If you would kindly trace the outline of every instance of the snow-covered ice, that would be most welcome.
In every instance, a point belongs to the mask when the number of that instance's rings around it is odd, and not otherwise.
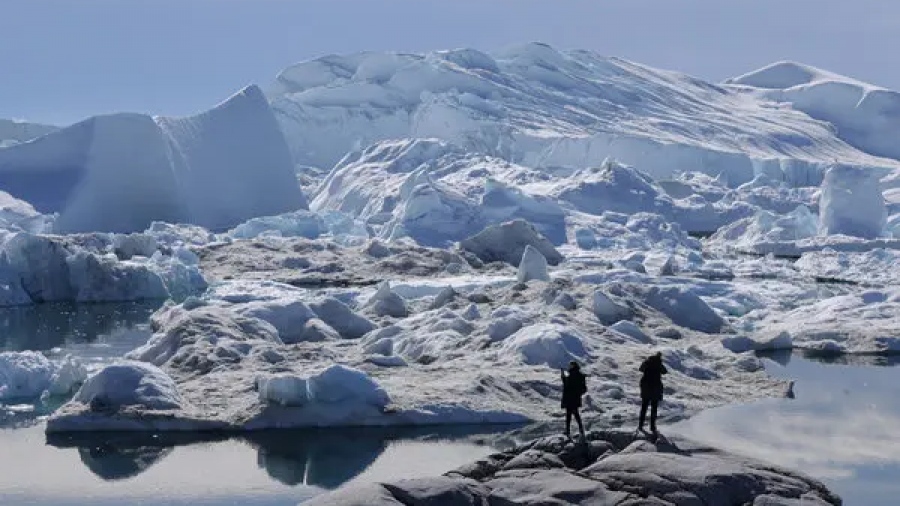
[[[51,382],[54,372],[53,364],[42,354],[37,352],[2,352],[0,356],[0,400],[32,400],[38,397],[51,386]]]
[[[31,140],[50,133],[58,129],[56,126],[6,119],[0,119],[0,147],[6,147]]]
[[[746,92],[744,86],[719,86],[688,76],[582,50],[560,51],[544,44],[532,43],[489,54],[469,49],[403,54],[371,52],[328,56],[300,63],[283,70],[267,92],[297,162],[318,167],[330,167],[352,149],[386,139],[437,137],[472,151],[495,155],[524,165],[542,168],[565,167],[576,169],[599,165],[607,156],[639,168],[660,179],[681,171],[701,171],[716,177],[722,172],[731,187],[750,181],[759,170],[771,171],[793,184],[819,184],[824,165],[835,162],[896,169],[897,163],[881,157],[888,153],[866,151],[870,146],[838,137],[828,125],[796,109],[773,107],[773,98]],[[870,117],[884,125],[878,115],[891,108],[879,106],[859,112],[858,118]],[[810,96],[810,103],[828,108],[834,97],[827,93]],[[870,93],[869,101],[884,93]]]
[[[756,324],[762,337],[777,336],[783,333],[791,338],[793,347],[830,354],[853,353],[900,353],[900,337],[896,334],[900,324],[900,292],[895,288],[881,290],[869,290],[851,294],[828,297],[787,312],[766,315]]]
[[[60,361],[48,359],[44,354],[33,351],[0,353],[0,403],[13,401],[33,402],[42,397],[51,397],[62,398],[72,394],[86,379],[87,371],[83,364],[70,356],[63,357]]]
[[[167,374],[152,365],[142,362],[130,362],[126,361],[105,367],[87,379],[75,396],[72,402],[80,403],[88,406],[92,411],[117,410],[123,407],[131,407],[135,406],[151,410],[170,410],[180,408],[182,403],[176,384]]]
[[[891,133],[897,130],[900,121],[895,112],[900,105],[900,96],[897,92],[797,62],[783,61],[774,63],[761,69],[727,80],[726,83],[773,101],[789,103],[794,109],[804,112],[813,118],[833,124],[841,139],[863,151],[877,156],[900,159],[900,151]]]
[[[166,427],[183,429],[209,427],[256,429],[275,427],[507,422],[546,419],[555,409],[559,388],[556,370],[577,359],[599,389],[586,409],[586,417],[604,413],[631,416],[630,402],[637,394],[637,365],[643,356],[661,348],[672,373],[666,409],[684,414],[736,399],[754,398],[783,390],[780,381],[766,377],[758,363],[725,347],[716,331],[729,329],[700,297],[708,298],[713,306],[734,295],[711,281],[669,278],[662,284],[651,276],[620,270],[588,272],[574,278],[563,263],[552,280],[517,283],[513,266],[502,267],[509,281],[502,285],[478,279],[480,267],[471,279],[444,274],[440,278],[404,276],[406,312],[375,310],[380,301],[391,300],[397,283],[365,286],[311,290],[271,281],[239,279],[214,282],[204,297],[162,307],[152,318],[154,336],[127,358],[153,363],[173,379],[185,407],[176,411]],[[103,417],[72,402],[51,419],[48,430],[160,427],[157,415],[144,422],[132,411]],[[369,258],[362,247],[340,247],[349,265],[367,268],[353,259]],[[328,395],[358,399],[350,403],[316,402],[316,380]],[[602,288],[615,305],[597,310],[609,320],[599,319],[594,307]],[[278,243],[288,252],[309,240],[298,238]],[[331,366],[359,372],[325,374]],[[299,339],[283,339],[287,329],[300,333]],[[417,246],[396,247],[398,253],[418,251]],[[315,321],[317,338],[304,337]],[[684,306],[691,310],[684,314],[672,309]],[[442,293],[442,304],[433,304]]]

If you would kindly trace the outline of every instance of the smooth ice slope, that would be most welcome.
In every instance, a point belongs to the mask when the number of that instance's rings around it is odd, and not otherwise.
[[[381,140],[414,137],[435,137],[480,152],[538,168],[581,168],[599,164],[608,156],[642,169],[657,179],[682,171],[700,171],[715,176],[723,172],[730,187],[749,181],[759,172],[771,172],[794,184],[819,184],[822,165],[836,161],[865,166],[896,167],[898,163],[864,154],[836,136],[829,127],[796,110],[771,107],[771,100],[685,76],[582,50],[558,51],[546,45],[534,43],[490,54],[464,49],[417,54],[367,53],[325,57],[301,63],[282,71],[268,94],[297,162],[328,169],[349,151]]]
[[[794,109],[801,111],[816,119],[831,123],[837,131],[837,135],[849,144],[871,155],[900,159],[900,146],[895,139],[900,128],[900,93],[810,66],[784,60],[724,82],[738,88],[744,88],[763,98],[790,103]]]
[[[293,170],[293,162],[281,132],[260,89],[252,85],[214,108],[196,116],[184,118],[156,118],[157,123],[165,134],[175,172],[181,179],[182,204],[187,206],[188,222],[214,229],[232,226],[257,216],[268,216],[308,207],[297,185]]]
[[[306,202],[296,183],[291,157],[277,124],[260,90],[252,85],[206,113],[186,118],[154,118],[138,114],[118,114],[94,117],[27,143],[0,149],[0,186],[16,198],[26,200],[42,213],[60,213],[53,229],[58,232],[104,231],[125,232],[145,230],[154,221],[195,223],[214,229],[230,227],[257,216],[278,214],[306,207]]]

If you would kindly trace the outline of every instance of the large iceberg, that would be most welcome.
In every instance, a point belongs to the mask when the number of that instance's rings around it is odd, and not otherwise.
[[[341,56],[331,55],[291,66],[280,73],[268,93],[296,160],[301,164],[329,168],[351,150],[387,139],[436,137],[473,151],[485,153],[533,167],[573,169],[594,166],[610,156],[660,179],[684,171],[700,171],[716,177],[721,174],[731,188],[751,180],[760,172],[771,173],[793,185],[817,185],[821,180],[824,166],[835,161],[863,166],[896,168],[898,162],[877,157],[891,154],[834,131],[830,126],[795,109],[772,107],[772,97],[746,94],[743,86],[718,86],[695,78],[581,50],[560,51],[544,44],[533,43],[488,54],[469,49],[410,54],[367,52]],[[851,127],[875,120],[864,132],[881,132],[876,145],[890,147],[890,94],[868,89],[841,101],[840,106],[858,103],[860,98],[872,106],[855,114]],[[826,108],[832,104],[833,94],[810,95],[810,103]],[[853,146],[868,149],[877,156],[861,152]]]
[[[274,215],[307,207],[306,201],[295,179],[292,159],[278,125],[262,92],[251,85],[209,111],[186,118],[151,117],[139,114],[118,114],[94,117],[26,143],[0,149],[0,186],[15,197],[27,201],[42,213],[59,213],[53,230],[64,233],[90,231],[125,232],[145,230],[154,221],[194,223],[215,229],[229,228],[256,216]]]
[[[837,135],[849,144],[872,155],[900,159],[900,151],[895,138],[895,133],[900,127],[900,117],[896,113],[900,108],[900,96],[897,92],[814,67],[791,61],[782,61],[725,81],[732,87],[749,91],[757,95],[779,102],[788,102],[794,109],[804,112],[813,118],[831,123],[836,127]]]

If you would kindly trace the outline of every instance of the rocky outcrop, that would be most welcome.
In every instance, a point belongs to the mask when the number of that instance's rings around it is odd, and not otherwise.
[[[819,482],[794,472],[757,461],[729,454],[678,438],[665,438],[652,442],[620,430],[589,432],[585,441],[575,443],[562,436],[552,436],[538,439],[507,452],[494,454],[439,477],[407,480],[350,487],[320,496],[305,504],[312,506],[397,506],[402,505],[433,506],[449,504],[486,506],[501,505],[535,506],[573,504],[588,504],[596,506],[655,505],[727,505],[760,506],[840,505],[843,501]]]

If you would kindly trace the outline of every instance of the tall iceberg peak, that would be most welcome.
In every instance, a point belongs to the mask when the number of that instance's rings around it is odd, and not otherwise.
[[[295,179],[293,161],[277,122],[261,90],[256,86],[248,86],[212,109],[193,116],[179,118],[153,117],[141,114],[123,113],[94,117],[26,143],[0,149],[0,185],[14,197],[26,200],[42,213],[60,213],[53,230],[62,233],[98,231],[111,232],[128,232],[145,229],[154,221],[195,223],[211,229],[224,229],[258,216],[273,215],[309,207]]]

